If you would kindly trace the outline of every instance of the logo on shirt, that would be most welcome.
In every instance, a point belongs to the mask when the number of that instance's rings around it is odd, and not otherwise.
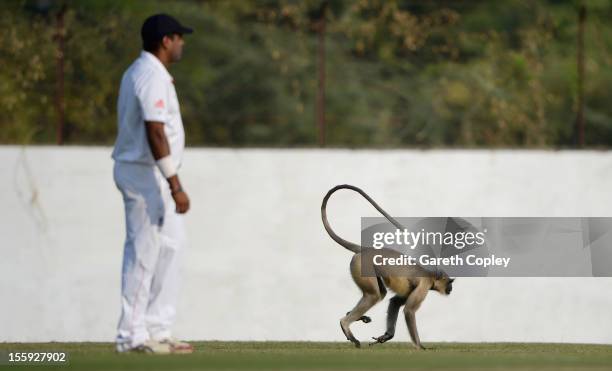
[[[165,105],[164,106],[164,102],[161,98],[160,100],[156,101],[154,105],[154,107],[158,108],[163,109]]]

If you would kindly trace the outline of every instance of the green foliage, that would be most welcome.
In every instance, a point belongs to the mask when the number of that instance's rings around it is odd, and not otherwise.
[[[4,114],[0,119],[0,143],[54,143],[56,118],[54,109],[56,68],[55,17],[62,4],[66,4],[66,77],[65,94],[67,143],[113,144],[116,130],[115,107],[120,76],[140,52],[139,28],[147,15],[166,11],[197,30],[186,38],[184,59],[169,70],[175,78],[189,145],[219,146],[312,146],[316,144],[315,103],[317,83],[317,23],[321,16],[321,0],[211,1],[9,1],[5,2],[0,21],[2,28],[0,52],[0,108]],[[329,0],[326,15],[326,116],[328,145],[356,147],[566,147],[574,144],[578,89],[576,68],[577,0],[508,0],[501,2],[483,1]],[[588,1],[585,41],[586,143],[591,146],[609,146],[612,142],[612,105],[608,104],[612,75],[612,29],[608,21],[612,15],[611,0]]]
[[[51,113],[50,106],[53,98],[44,91],[50,80],[49,75],[52,71],[52,64],[48,63],[49,59],[53,58],[53,50],[50,46],[51,32],[42,19],[36,15],[24,15],[16,18],[15,13],[19,14],[20,9],[17,5],[9,3],[0,15],[0,27],[3,31],[0,35],[0,63],[2,67],[0,71],[0,124],[0,142],[28,142],[39,135],[43,128],[37,123],[43,120],[45,115]]]

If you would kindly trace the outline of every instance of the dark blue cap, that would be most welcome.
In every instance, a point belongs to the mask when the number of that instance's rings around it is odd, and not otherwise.
[[[154,42],[163,39],[164,36],[175,34],[189,34],[193,33],[193,29],[183,26],[174,18],[166,14],[157,14],[147,18],[143,24],[141,30],[141,34],[143,42]]]

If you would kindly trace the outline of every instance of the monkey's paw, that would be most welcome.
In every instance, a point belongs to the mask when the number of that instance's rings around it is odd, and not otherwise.
[[[384,334],[378,337],[371,337],[376,341],[369,344],[371,347],[371,345],[380,344],[384,343],[393,338],[393,335],[391,335],[387,333]]]

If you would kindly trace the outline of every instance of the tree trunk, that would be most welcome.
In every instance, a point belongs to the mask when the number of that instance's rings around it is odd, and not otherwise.
[[[58,145],[62,145],[64,140],[64,124],[65,116],[64,93],[64,62],[65,40],[65,36],[64,17],[66,9],[65,4],[59,11],[56,16],[56,28],[55,39],[57,43],[56,60],[56,91],[55,102],[57,119],[56,126],[56,141]]]
[[[578,147],[583,147],[585,143],[585,129],[584,106],[585,105],[584,98],[584,80],[585,76],[584,55],[584,33],[586,17],[586,8],[584,4],[581,4],[579,8],[578,21],[579,21],[578,28],[577,62],[578,93],[578,102],[576,122],[576,142]]]

